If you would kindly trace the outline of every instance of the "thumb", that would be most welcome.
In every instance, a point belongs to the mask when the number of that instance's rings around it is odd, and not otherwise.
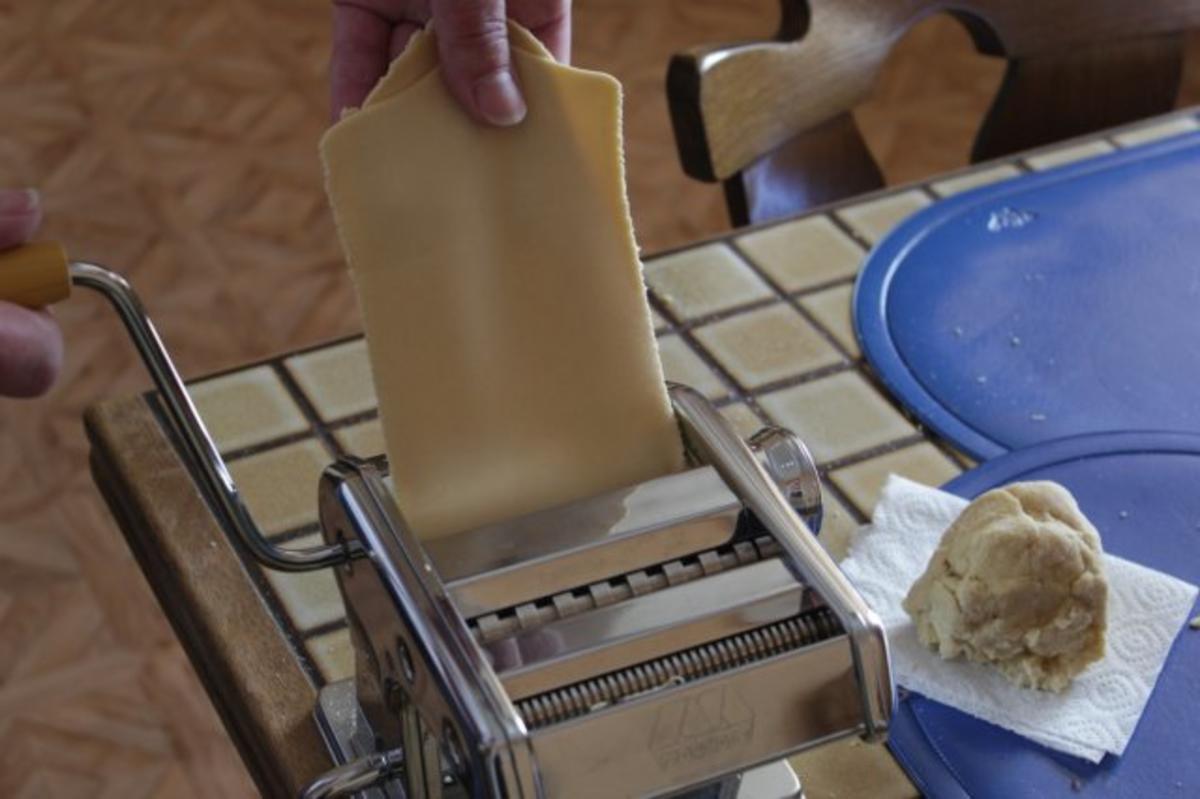
[[[463,107],[477,120],[499,126],[515,125],[525,117],[526,107],[512,71],[507,31],[504,0],[434,0],[432,7],[434,28],[437,32],[439,53],[444,78],[451,92]]]
[[[38,191],[31,189],[0,189],[0,250],[10,248],[26,242],[33,234],[41,220],[41,206]]]

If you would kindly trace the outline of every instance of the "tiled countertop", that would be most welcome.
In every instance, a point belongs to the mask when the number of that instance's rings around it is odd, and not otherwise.
[[[645,271],[667,378],[694,386],[707,395],[745,436],[768,422],[791,428],[807,442],[821,466],[825,490],[825,524],[821,537],[835,557],[843,554],[848,532],[869,518],[885,476],[895,472],[928,484],[942,484],[972,463],[922,430],[880,389],[862,360],[850,322],[850,297],[856,273],[868,249],[899,221],[942,196],[1198,128],[1193,112],[1181,112],[1144,123],[822,209],[793,220],[741,232],[648,259]],[[310,690],[279,697],[269,694],[279,686],[252,672],[248,659],[225,641],[234,626],[250,622],[220,616],[221,597],[205,598],[200,586],[166,585],[164,571],[148,567],[164,536],[175,535],[166,558],[188,559],[185,541],[164,522],[161,510],[196,492],[164,437],[146,433],[152,410],[141,397],[107,404],[89,415],[97,475],[131,541],[206,683],[253,769],[276,770],[276,781],[294,785],[328,765],[317,752],[303,768],[296,768],[295,726],[307,723],[313,689],[352,674],[353,662],[340,594],[332,573],[284,574],[261,569],[233,547],[211,517],[187,520],[215,552],[211,566],[235,575],[259,601],[242,607],[275,634],[261,645]],[[317,540],[317,477],[340,454],[374,455],[383,451],[364,343],[356,338],[301,351],[194,383],[192,393],[260,528],[277,541],[304,548]],[[883,749],[847,741],[796,758],[809,796],[911,796],[916,792]],[[244,696],[293,705],[274,717],[245,718]],[[290,761],[275,750],[292,741]],[[195,624],[192,616],[213,619],[207,626]]]

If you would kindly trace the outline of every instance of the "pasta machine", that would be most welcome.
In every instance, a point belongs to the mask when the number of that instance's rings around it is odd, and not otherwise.
[[[688,795],[775,799],[799,795],[799,786],[785,763],[752,770],[797,751],[850,734],[876,740],[885,734],[894,699],[883,628],[819,545],[808,527],[820,525],[818,472],[802,443],[785,430],[767,427],[746,445],[702,396],[685,386],[669,389],[692,468],[635,486],[423,544],[407,529],[386,485],[381,462],[344,460],[327,469],[320,486],[320,523],[329,544],[357,544],[366,557],[337,567],[356,646],[358,706],[342,710],[373,731],[384,747],[314,783],[310,796],[328,796],[337,787],[378,776],[400,776],[398,797],[573,797]],[[340,748],[330,718],[322,725],[335,749]],[[331,697],[327,716],[338,717],[337,700]],[[363,753],[344,743],[344,756]]]
[[[680,473],[438,540],[418,542],[393,501],[384,460],[343,459],[327,468],[318,487],[323,544],[306,550],[283,549],[268,541],[256,526],[137,295],[121,277],[95,264],[71,262],[53,245],[34,245],[7,257],[11,275],[22,269],[23,303],[36,308],[66,296],[69,283],[96,289],[115,306],[152,375],[170,423],[216,516],[265,567],[287,571],[334,568],[345,599],[355,648],[356,677],[323,688],[314,714],[337,766],[308,785],[304,797],[539,799],[657,796],[769,799],[800,796],[800,785],[784,758],[803,749],[853,734],[874,742],[885,738],[895,698],[883,626],[816,541],[822,506],[817,471],[803,443],[785,429],[767,428],[745,443],[700,394],[677,384],[669,389],[690,467]]]

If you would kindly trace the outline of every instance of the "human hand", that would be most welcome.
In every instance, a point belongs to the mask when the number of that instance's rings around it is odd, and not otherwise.
[[[432,20],[437,31],[442,74],[452,94],[475,120],[503,127],[520,123],[527,110],[512,71],[505,15],[529,29],[561,63],[570,60],[570,0],[470,0],[333,0],[334,10],[331,67],[331,94],[333,118],[337,119],[345,108],[358,106],[415,33]]]
[[[0,301],[0,396],[27,398],[45,393],[55,381],[61,366],[63,345],[60,330],[48,310],[30,310],[20,306]],[[33,190],[0,190],[0,251],[25,243],[33,234],[42,219],[39,195]]]

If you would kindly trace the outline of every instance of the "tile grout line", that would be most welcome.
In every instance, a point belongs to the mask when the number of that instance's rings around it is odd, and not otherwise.
[[[735,401],[743,400],[748,393],[726,368],[696,339],[691,329],[682,329],[678,330],[680,337],[700,360],[712,371],[729,387],[728,396]],[[710,403],[716,401],[710,399]]]
[[[863,259],[867,256],[875,245],[843,219],[837,211],[850,207],[850,205],[840,206],[831,209],[824,214],[839,230],[857,244],[863,252]],[[881,199],[900,193],[899,186],[895,191],[881,195],[876,199]],[[861,262],[857,273],[861,271]],[[906,185],[905,189],[910,188]]]
[[[861,523],[869,523],[872,514],[852,500],[847,493],[838,486],[834,478],[835,473],[841,473],[848,469],[873,462],[893,454],[901,453],[919,446],[925,442],[937,448],[937,442],[918,432],[913,435],[855,453],[833,461],[827,467],[818,467],[821,474],[846,506],[856,511],[861,518]],[[954,460],[950,462],[961,472],[966,470]]]
[[[700,327],[705,327],[725,321],[732,318],[768,308],[779,303],[782,298],[776,295],[772,295],[759,300],[734,305],[702,315],[682,320],[678,325],[680,329],[693,330]]]
[[[831,473],[872,461],[895,452],[924,443],[928,443],[928,439],[919,431],[833,459],[819,465],[819,469]]]
[[[250,445],[233,449],[221,453],[222,458],[228,465],[258,455],[275,450],[281,449],[316,438],[315,432],[309,426],[305,430],[280,436]]]
[[[343,629],[349,629],[349,625],[348,616],[343,616],[342,618],[316,625],[303,634],[303,641],[306,643],[321,636],[337,632]]]
[[[738,258],[772,289],[778,298],[798,312],[842,357],[852,364],[857,360],[841,344],[831,332],[817,320],[802,305],[799,299],[835,287],[848,282],[852,283],[856,278],[839,278],[817,286],[810,286],[790,293],[771,276],[758,266],[748,254],[742,250],[735,241],[730,246]]]
[[[323,677],[309,658],[303,643],[303,637],[267,578],[264,569],[231,530],[222,525],[211,507],[211,499],[200,489],[200,494],[212,517],[214,524],[220,529],[242,566],[243,570],[263,601],[295,656],[310,684],[318,688],[325,684]],[[156,391],[148,391],[143,396],[153,415],[179,457],[181,463],[198,489],[200,485],[194,474],[194,464],[179,451],[177,436],[172,426],[167,420]]]
[[[315,437],[335,460],[346,454],[311,400],[287,367],[282,358],[275,358],[270,361],[270,366],[301,411]],[[312,631],[302,632],[284,606],[287,619],[299,636],[300,648],[305,662],[319,680],[318,685],[325,684],[325,677],[316,663],[312,660],[306,644],[307,639],[312,636]],[[281,535],[281,543],[301,537],[298,531],[285,531]],[[308,525],[309,530],[319,533],[321,530],[319,520]],[[339,345],[329,344],[324,349],[328,349]],[[317,491],[318,487],[313,485],[312,490]]]
[[[739,261],[768,286],[779,301],[791,307],[844,359],[852,365],[855,359],[841,345],[832,334],[803,308],[797,298],[788,292],[759,266],[743,251],[735,240],[731,240],[727,245]],[[749,390],[756,395],[769,391],[764,386]]]
[[[223,460],[229,464],[271,451],[280,449],[310,440],[323,441],[320,431],[310,428],[303,431],[273,438],[254,444],[220,453]],[[368,410],[342,417],[332,422],[321,422],[328,435],[336,438],[336,433],[358,425],[377,420],[379,416],[377,410]],[[338,454],[355,454],[345,452],[339,441]]]
[[[206,373],[195,378],[185,381],[189,386],[196,383],[200,383],[249,371],[253,369],[276,364],[297,357],[351,343],[365,338],[363,333],[343,335],[339,337],[303,346],[295,350],[264,357],[242,364]]]
[[[707,352],[701,348],[677,315],[647,286],[646,292],[648,301],[652,308],[656,308],[663,317],[670,320],[671,328],[660,335],[655,333],[656,349],[659,338],[676,334],[685,344],[724,385],[726,391],[721,400],[733,398],[728,404],[735,402],[741,397],[738,385],[724,370],[715,364]],[[704,397],[715,404],[719,401]]]
[[[852,519],[860,526],[870,523],[870,517],[862,511],[854,501],[837,485],[828,472],[819,469],[821,488],[823,492],[827,491],[835,497],[843,508],[847,510]]]
[[[335,459],[345,454],[340,445],[331,433],[316,407],[282,361],[276,358],[269,363],[289,394],[297,404],[315,436]]]
[[[804,372],[787,378],[783,378],[764,385],[752,392],[756,398],[778,393],[793,388],[811,383],[840,374],[859,371],[856,364],[852,361],[833,364]]]
[[[853,287],[856,282],[856,276],[837,278],[831,280],[812,285],[812,286],[787,292],[786,296],[794,298],[798,301],[805,299],[845,286]]]
[[[331,435],[368,422],[377,421],[380,417],[377,408],[376,408],[347,415],[326,423],[325,424]]]
[[[735,255],[778,296],[798,313],[826,339],[845,360],[845,364],[836,366],[844,368],[829,368],[795,376],[791,381],[785,380],[759,387],[750,394],[750,403],[761,418],[776,423],[773,416],[757,401],[760,396],[813,381],[845,371],[860,371],[861,358],[855,358],[841,344],[829,330],[802,307],[800,299],[841,285],[856,283],[858,271],[854,275],[803,288],[793,292],[788,292],[756,263],[741,247],[736,238],[730,238],[728,245]],[[802,218],[826,218],[839,230],[843,228],[830,210],[802,216]],[[849,236],[852,242],[862,247],[855,237]]]

